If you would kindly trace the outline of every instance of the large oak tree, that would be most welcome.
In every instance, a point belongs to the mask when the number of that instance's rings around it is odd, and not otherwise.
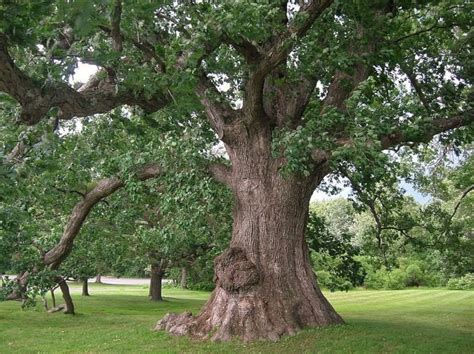
[[[26,3],[13,2],[0,4],[0,90],[14,98],[21,107],[17,118],[30,126],[50,117],[61,120],[103,113],[124,105],[139,107],[146,117],[168,105],[173,105],[196,116],[203,112],[208,119],[194,129],[205,129],[209,123],[225,147],[230,163],[208,166],[215,178],[228,186],[234,195],[233,229],[230,247],[215,260],[216,289],[199,315],[168,315],[157,326],[176,334],[186,334],[223,340],[238,336],[246,340],[264,338],[273,340],[304,327],[343,323],[341,319],[321,293],[309,263],[304,234],[310,196],[326,175],[343,171],[345,175],[360,167],[382,169],[386,159],[381,151],[430,141],[435,135],[469,125],[473,122],[472,102],[471,5],[468,1],[338,0],[210,1],[129,1],[71,2],[45,0]],[[89,82],[79,87],[71,87],[67,80],[79,60],[102,68]],[[468,139],[467,129],[463,128],[452,139]]]

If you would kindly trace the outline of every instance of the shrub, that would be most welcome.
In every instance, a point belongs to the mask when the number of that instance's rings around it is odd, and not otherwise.
[[[324,270],[320,270],[315,272],[317,277],[317,279],[319,286],[324,288],[328,288],[330,283],[330,274],[329,272]]]
[[[425,284],[426,283],[425,276],[423,272],[420,267],[416,264],[411,264],[406,267],[405,272],[405,285],[409,287],[411,286],[415,286],[417,287]]]
[[[387,272],[387,275],[385,280],[384,287],[385,289],[396,290],[402,289],[405,288],[406,284],[406,279],[407,279],[406,275],[402,270],[398,269],[394,269],[390,272]]]
[[[353,284],[351,282],[351,275],[344,271],[346,268],[341,266],[345,261],[339,256],[332,256],[326,251],[316,252],[312,251],[310,255],[318,280],[319,285],[332,291],[340,290],[341,291],[347,291],[353,288]]]
[[[364,285],[368,288],[375,289],[381,289],[385,287],[385,283],[387,278],[387,273],[388,273],[385,267],[382,267],[381,269],[374,271],[367,272],[365,279]]]
[[[368,273],[365,279],[365,287],[373,289],[385,289],[396,290],[405,288],[407,278],[405,272],[397,268],[390,271],[387,271],[385,267],[381,267],[380,269],[374,272]]]
[[[470,273],[462,277],[458,278],[450,278],[447,284],[447,288],[451,290],[465,290],[474,289],[474,274]]]
[[[321,287],[326,288],[333,292],[337,290],[343,291],[347,291],[353,288],[352,283],[346,279],[336,276],[325,270],[317,271],[316,272],[318,283]]]

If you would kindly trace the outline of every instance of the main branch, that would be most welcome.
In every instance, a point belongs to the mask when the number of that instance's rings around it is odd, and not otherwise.
[[[71,214],[60,241],[44,255],[43,263],[53,269],[57,269],[65,258],[67,257],[72,250],[74,241],[87,217],[94,206],[105,198],[124,186],[125,182],[117,177],[112,177],[100,180],[92,190],[86,193],[83,197],[74,207]],[[141,169],[137,174],[137,179],[144,180],[157,177],[162,174],[162,170],[159,165],[152,164]]]
[[[430,123],[420,128],[419,132],[408,134],[407,129],[399,128],[386,135],[380,137],[380,141],[382,149],[387,149],[399,145],[408,145],[411,143],[427,143],[436,135],[459,127],[471,125],[474,121],[474,110],[470,110],[445,118],[441,118],[435,119]]]
[[[18,120],[31,126],[37,123],[55,106],[59,109],[58,118],[63,119],[68,119],[101,113],[105,113],[116,107],[123,105],[139,106],[148,112],[156,111],[162,108],[168,103],[170,98],[166,94],[156,95],[150,99],[146,99],[141,96],[135,95],[131,90],[117,90],[115,83],[95,77],[80,89],[76,90],[63,82],[45,83],[39,82],[30,77],[17,67],[9,53],[5,36],[0,36],[0,91],[7,93],[20,103],[22,109]]]

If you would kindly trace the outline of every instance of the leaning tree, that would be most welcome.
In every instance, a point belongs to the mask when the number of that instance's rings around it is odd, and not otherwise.
[[[14,98],[21,106],[17,120],[31,126],[48,117],[61,120],[103,113],[124,105],[141,108],[145,118],[166,106],[173,105],[195,117],[204,112],[208,122],[196,123],[195,129],[205,129],[209,122],[225,148],[229,163],[211,164],[209,168],[215,178],[229,187],[234,196],[233,229],[229,248],[215,260],[216,289],[199,315],[168,315],[156,326],[172,333],[226,340],[234,336],[249,340],[264,338],[273,340],[304,327],[343,323],[341,319],[321,293],[311,268],[304,236],[310,197],[326,175],[342,172],[346,175],[359,168],[381,171],[389,159],[382,151],[429,142],[437,134],[458,144],[470,138],[468,126],[473,120],[472,104],[471,3],[465,0],[434,1],[378,0],[169,1],[131,1],[69,2],[45,0],[25,3],[16,2],[0,4],[0,90]],[[71,87],[67,82],[79,61],[99,66],[99,72],[81,87]]]

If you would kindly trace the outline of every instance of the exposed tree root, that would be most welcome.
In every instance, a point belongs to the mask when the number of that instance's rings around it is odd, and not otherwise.
[[[293,335],[298,331],[306,327],[315,326],[323,326],[343,323],[343,321],[324,297],[320,291],[313,277],[304,278],[295,274],[292,282],[285,287],[277,286],[276,282],[259,282],[260,276],[254,265],[247,259],[243,251],[231,248],[216,259],[216,282],[217,286],[210,299],[199,315],[194,317],[190,312],[179,314],[168,314],[156,324],[155,330],[165,330],[174,335],[189,335],[194,338],[209,339],[216,341],[227,341],[235,337],[247,341],[264,340],[277,341],[282,335]]]
[[[65,311],[66,310],[66,306],[65,304],[61,304],[57,306],[52,308],[47,311],[49,313],[54,313],[62,311]]]

